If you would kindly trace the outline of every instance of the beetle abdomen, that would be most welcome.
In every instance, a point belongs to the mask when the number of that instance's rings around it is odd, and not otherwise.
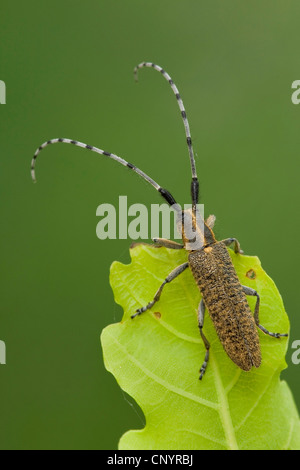
[[[252,366],[259,367],[261,363],[261,354],[258,334],[254,319],[241,284],[238,278],[225,244],[222,242],[218,242],[210,246],[201,250],[189,253],[189,263],[191,271],[202,294],[205,305],[215,326],[219,338],[226,352],[233,362],[238,365],[241,369],[248,371]]]

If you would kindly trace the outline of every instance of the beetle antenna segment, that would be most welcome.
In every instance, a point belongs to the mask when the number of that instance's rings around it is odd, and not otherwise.
[[[86,144],[81,142],[69,139],[63,138],[57,138],[45,142],[37,149],[35,153],[31,162],[31,176],[34,182],[36,182],[35,168],[36,162],[37,157],[41,151],[46,147],[51,144],[59,143],[63,143],[72,144],[76,146],[81,147],[94,152],[108,157],[129,168],[142,177],[146,181],[152,185],[164,198],[170,206],[174,206],[175,209],[177,209],[177,204],[175,200],[171,194],[167,190],[163,188],[145,173],[134,165],[130,163],[118,156],[114,154]]]
[[[183,121],[185,129],[186,138],[190,159],[191,168],[192,174],[192,181],[191,188],[193,207],[195,207],[198,202],[199,192],[199,186],[194,155],[191,136],[190,131],[189,123],[186,114],[185,108],[177,87],[173,81],[168,73],[160,66],[150,62],[142,62],[134,68],[134,76],[136,81],[138,80],[137,76],[138,70],[144,67],[152,68],[161,73],[163,77],[167,80],[171,87],[176,97]]]

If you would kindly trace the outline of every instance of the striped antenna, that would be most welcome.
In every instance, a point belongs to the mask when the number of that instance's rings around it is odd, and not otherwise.
[[[139,175],[146,181],[152,185],[162,196],[167,201],[169,205],[174,207],[176,210],[178,205],[173,197],[167,190],[163,188],[145,173],[135,166],[118,156],[114,154],[86,144],[81,142],[69,139],[63,138],[57,138],[45,142],[37,149],[35,153],[31,162],[31,176],[34,182],[36,182],[35,167],[37,158],[40,152],[46,147],[51,144],[59,143],[63,143],[72,144],[79,147],[89,150],[112,159],[125,166],[132,170]]]
[[[197,181],[197,176],[196,167],[193,149],[191,136],[189,124],[186,114],[185,108],[183,102],[179,93],[178,89],[168,73],[160,66],[150,62],[142,62],[134,68],[134,76],[136,81],[138,80],[137,76],[138,70],[144,67],[152,68],[161,73],[163,77],[167,80],[170,85],[177,100],[178,105],[180,110],[184,125],[185,129],[186,137],[190,159],[192,174],[192,178]]]

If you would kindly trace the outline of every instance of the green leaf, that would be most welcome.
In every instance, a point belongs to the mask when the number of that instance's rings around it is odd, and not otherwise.
[[[287,384],[280,380],[280,372],[286,367],[285,356],[288,342],[287,338],[275,339],[259,331],[262,354],[262,366],[247,373],[241,370],[226,355],[218,338],[208,314],[205,319],[204,332],[211,344],[209,365],[202,381],[198,380],[200,367],[204,358],[205,350],[199,334],[196,313],[201,296],[189,269],[165,287],[159,302],[152,309],[133,319],[129,318],[136,309],[147,304],[170,271],[187,260],[187,253],[182,250],[169,250],[140,244],[131,249],[132,262],[129,266],[116,262],[112,265],[110,279],[116,302],[124,308],[124,316],[121,322],[107,327],[103,330],[101,338],[106,368],[114,375],[121,388],[133,397],[143,411],[146,419],[145,429],[129,431],[121,437],[119,449],[171,449],[175,450],[218,449],[300,449],[300,422],[293,398]],[[261,295],[260,323],[270,331],[284,333],[289,332],[289,324],[280,295],[274,283],[263,270],[257,257],[236,255],[229,250],[241,283],[257,290]],[[249,304],[253,311],[255,299],[250,297]]]

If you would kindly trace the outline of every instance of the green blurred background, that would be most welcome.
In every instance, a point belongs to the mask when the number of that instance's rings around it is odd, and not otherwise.
[[[136,164],[174,194],[180,203],[189,203],[190,171],[183,127],[175,99],[167,84],[156,71],[142,69],[138,85],[133,80],[133,67],[143,60],[157,62],[169,72],[181,92],[190,122],[206,215],[213,212],[217,217],[217,238],[238,237],[246,254],[259,255],[265,269],[275,281],[283,297],[292,327],[287,361],[290,367],[281,375],[287,380],[300,407],[300,367],[291,363],[291,342],[300,337],[298,265],[300,122],[300,108],[291,103],[291,83],[300,78],[299,38],[300,3],[296,0],[214,1],[191,0],[113,1],[87,0],[15,1],[2,0],[0,8],[0,79],[6,82],[8,104],[0,106],[1,204],[1,295],[0,340],[6,341],[8,365],[0,367],[0,449],[96,448],[115,449],[122,433],[131,428],[143,428],[143,414],[104,368],[99,337],[104,326],[121,319],[122,309],[115,304],[109,283],[109,269],[113,260],[129,263],[129,240],[99,240],[96,236],[96,207],[103,202],[118,204],[118,195],[128,195],[128,203],[161,203],[162,199],[153,189],[131,172],[113,162],[78,148],[60,144],[43,150],[37,165],[37,185],[31,184],[30,163],[35,149],[46,140],[57,137],[74,138],[118,154]]]

